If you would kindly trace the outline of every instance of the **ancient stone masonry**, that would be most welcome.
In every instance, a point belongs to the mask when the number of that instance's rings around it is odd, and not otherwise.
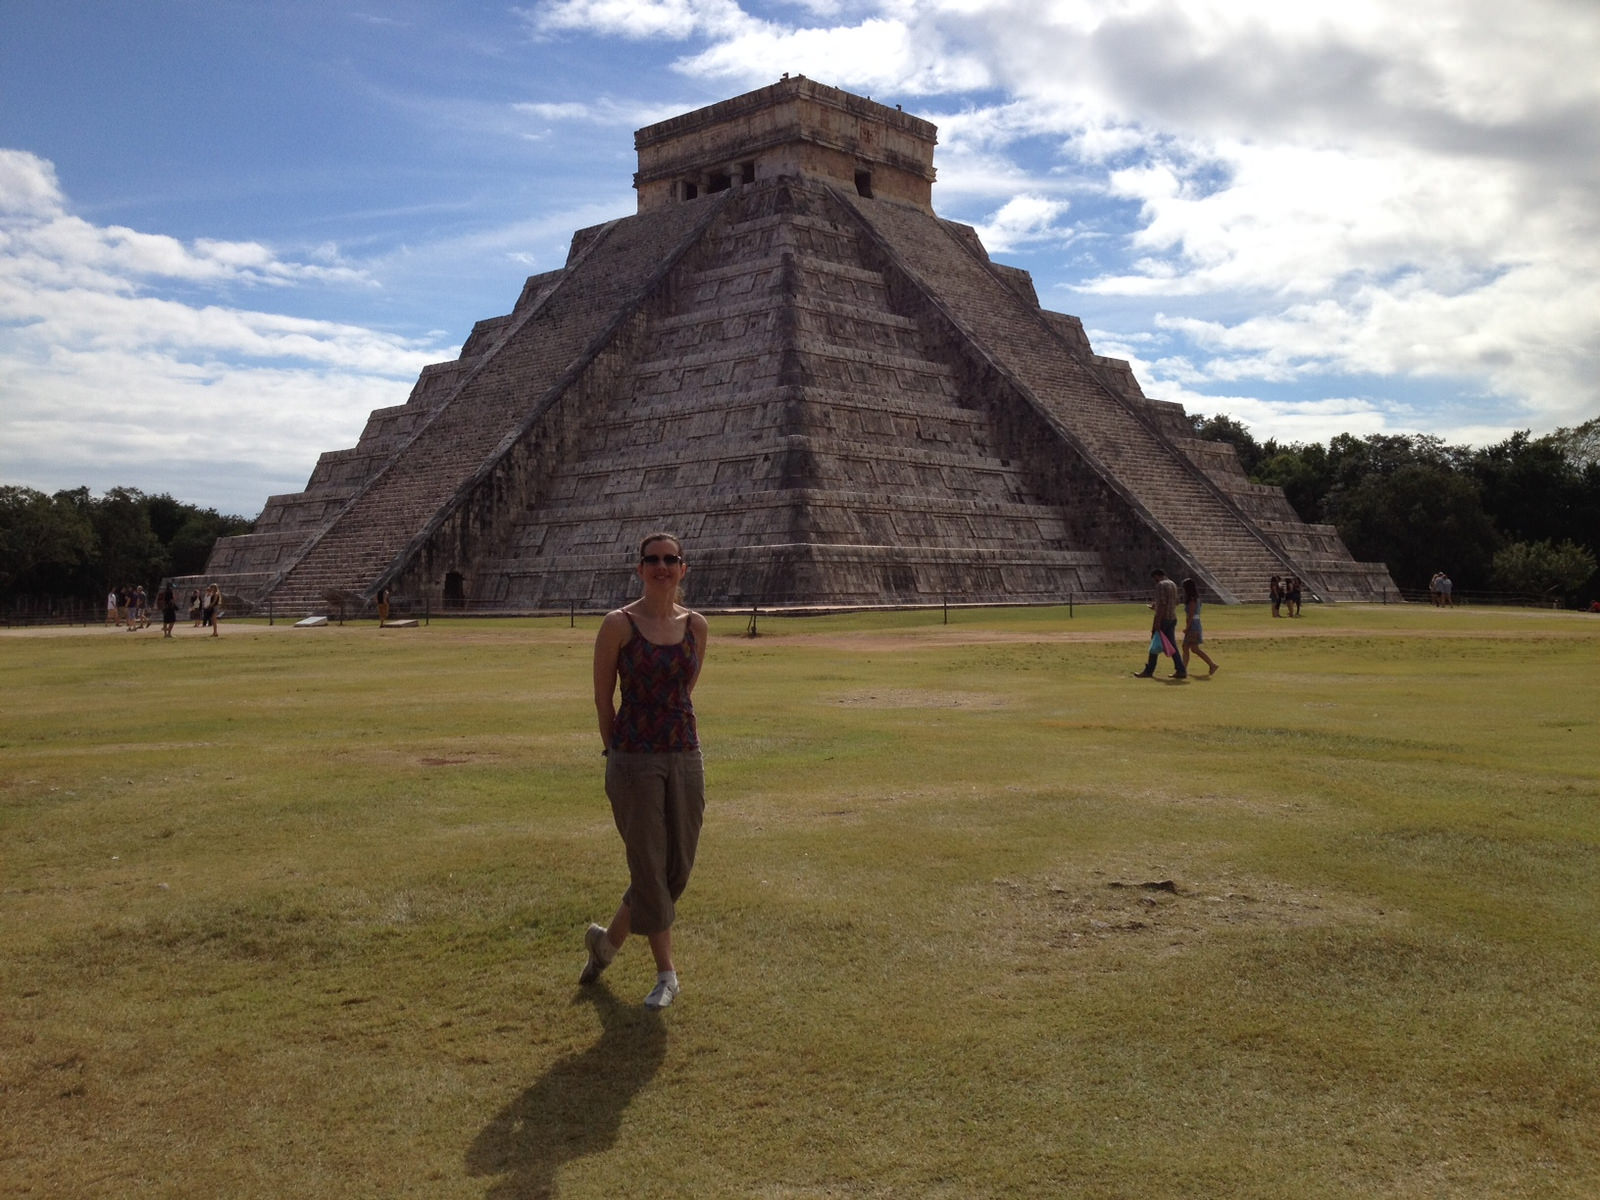
[[[638,537],[661,526],[681,534],[691,554],[691,598],[704,606],[1084,599],[1145,590],[1150,566],[1196,576],[1221,601],[1262,599],[1270,574],[1299,574],[1324,599],[1373,598],[1392,585],[1382,565],[1355,563],[1329,527],[1303,525],[1278,490],[1248,483],[1228,445],[1198,441],[1180,407],[1146,399],[1126,364],[1094,355],[1076,318],[1041,310],[1027,273],[991,262],[972,229],[936,218],[930,206],[934,127],[897,110],[798,77],[640,131],[639,214],[577,233],[564,268],[528,279],[511,313],[478,323],[456,361],[425,368],[406,404],[373,412],[356,447],[322,455],[304,493],[271,498],[252,534],[219,541],[207,570],[229,593],[309,612],[332,591],[370,595],[386,583],[411,604],[489,603],[516,610],[615,604],[632,592],[631,562]]]

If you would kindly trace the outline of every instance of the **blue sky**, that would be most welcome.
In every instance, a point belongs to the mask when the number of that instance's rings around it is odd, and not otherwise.
[[[1337,433],[1422,432],[1473,445],[1600,416],[1600,4],[1592,0],[1299,0],[557,0],[522,4],[228,0],[0,0],[0,482],[42,488],[130,486],[253,517],[269,494],[302,488],[320,452],[354,444],[370,409],[402,403],[423,364],[453,357],[474,321],[508,311],[526,275],[561,265],[573,230],[633,211],[634,128],[799,73],[906,108],[940,126],[935,209],[976,226],[996,259],[1030,269],[1045,306],[1082,317],[1098,352],[1131,359],[1147,394],[1242,420],[1261,438],[1321,441]]]

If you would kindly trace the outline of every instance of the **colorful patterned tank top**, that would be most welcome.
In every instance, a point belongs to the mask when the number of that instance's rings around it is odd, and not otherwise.
[[[611,748],[627,752],[662,753],[699,749],[694,711],[689,690],[700,661],[691,622],[680,644],[665,646],[652,643],[641,633],[630,614],[626,614],[633,632],[618,654],[618,672],[621,684],[621,704],[614,721]]]

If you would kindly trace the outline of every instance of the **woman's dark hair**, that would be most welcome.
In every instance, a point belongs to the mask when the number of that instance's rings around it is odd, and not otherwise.
[[[1188,602],[1199,599],[1197,582],[1191,577],[1184,579],[1181,585],[1185,601]]]
[[[639,548],[639,553],[642,558],[647,546],[653,542],[663,540],[672,542],[677,552],[681,555],[683,550],[682,543],[676,535],[663,531],[657,531],[649,534],[642,539]]]

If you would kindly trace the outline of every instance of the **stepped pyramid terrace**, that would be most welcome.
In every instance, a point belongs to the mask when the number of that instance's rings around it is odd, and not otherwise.
[[[1041,309],[1028,273],[992,261],[973,230],[933,213],[935,126],[903,112],[804,78],[790,79],[637,131],[637,213],[574,233],[565,266],[527,279],[509,313],[477,322],[456,360],[425,367],[405,404],[372,412],[356,446],[322,454],[304,491],[270,498],[251,534],[218,541],[205,576],[236,597],[286,614],[320,612],[330,594],[369,598],[387,584],[403,607],[478,605],[515,610],[613,607],[636,592],[632,565],[640,536],[661,526],[682,535],[692,566],[685,590],[704,607],[1058,601],[1144,594],[1152,565],[1197,578],[1208,596],[1224,602],[1264,600],[1270,575],[1299,575],[1324,600],[1374,599],[1394,587],[1383,565],[1356,563],[1330,527],[1302,523],[1279,490],[1247,482],[1229,445],[1197,440],[1181,407],[1144,397],[1126,362],[1095,355],[1077,318]]]

